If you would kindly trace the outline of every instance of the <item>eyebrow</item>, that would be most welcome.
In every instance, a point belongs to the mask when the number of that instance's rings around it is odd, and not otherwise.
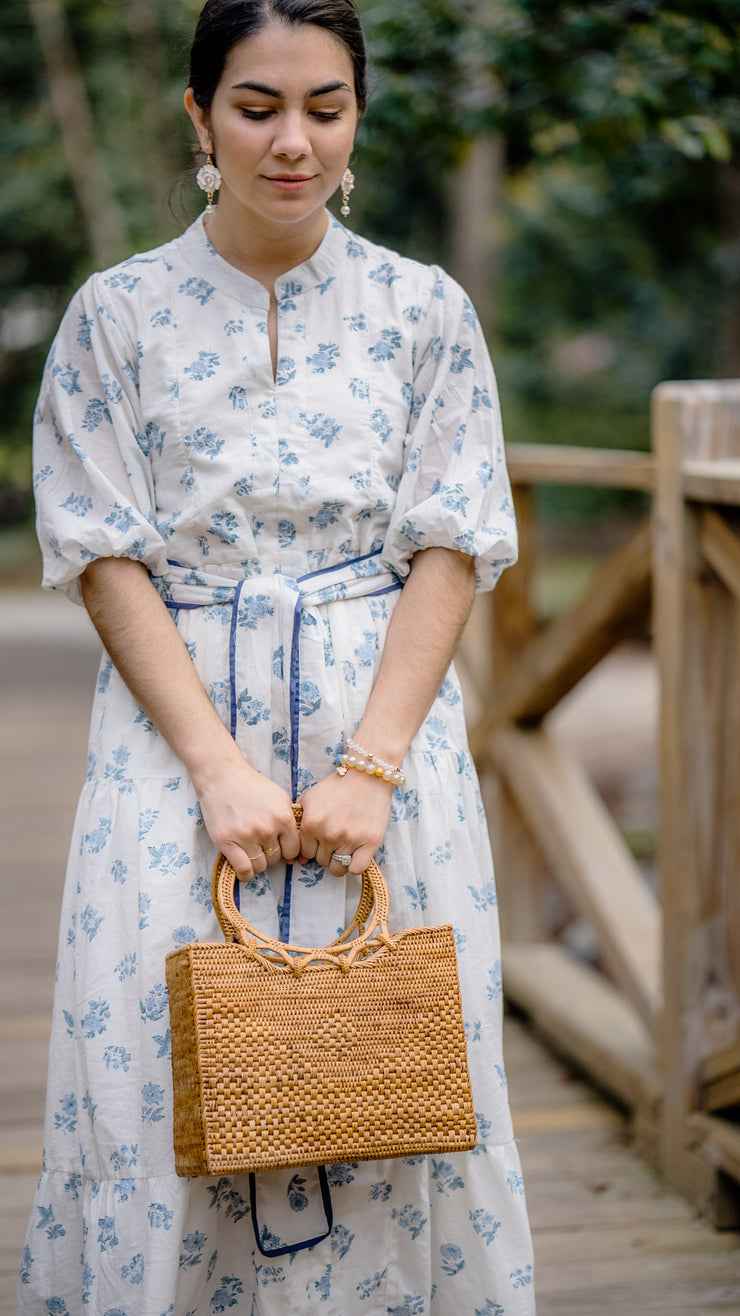
[[[231,90],[251,90],[276,99],[284,99],[284,94],[280,91],[258,82],[246,81],[238,84],[234,84]],[[308,91],[305,99],[312,99],[339,90],[351,91],[349,85],[342,81],[334,81]]]

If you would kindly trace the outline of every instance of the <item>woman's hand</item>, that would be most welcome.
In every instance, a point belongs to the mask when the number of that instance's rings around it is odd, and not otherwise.
[[[351,770],[344,778],[333,773],[312,787],[302,796],[303,812],[300,833],[301,862],[314,859],[337,877],[349,872],[358,874],[364,871],[382,842],[386,832],[394,788],[388,783]],[[334,852],[353,856],[351,864],[347,867],[330,858]]]
[[[218,768],[201,782],[194,781],[199,798],[205,826],[214,844],[230,862],[240,880],[246,881],[276,862],[292,862],[298,857],[300,846],[299,833],[288,794],[278,785],[248,765],[237,751],[227,764],[219,763]]]

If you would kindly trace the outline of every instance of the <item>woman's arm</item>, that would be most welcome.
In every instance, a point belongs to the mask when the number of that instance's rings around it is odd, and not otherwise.
[[[445,548],[430,548],[414,555],[409,575],[391,619],[378,673],[362,720],[353,738],[363,747],[389,762],[400,764],[440,689],[472,606],[475,588],[474,560],[467,555]],[[304,858],[315,858],[337,875],[347,870],[331,859],[332,852],[353,853],[352,872],[362,872],[385,836],[393,788],[383,781],[350,770],[342,779],[335,772],[305,793],[300,847]]]
[[[129,558],[105,558],[89,563],[81,579],[84,603],[107,651],[135,699],[185,765],[199,799],[206,827],[215,846],[225,854],[243,880],[266,868],[262,857],[254,865],[248,857],[280,845],[284,859],[295,859],[300,845],[288,793],[247,764],[204,690],[181,637],[143,565]]]

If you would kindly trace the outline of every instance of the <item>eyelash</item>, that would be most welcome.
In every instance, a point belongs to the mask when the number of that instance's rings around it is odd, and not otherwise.
[[[271,110],[258,111],[241,108],[240,112],[242,116],[252,121],[264,122],[275,112]],[[331,122],[339,120],[340,116],[340,112],[326,112],[317,110],[310,112],[312,116],[321,122]]]

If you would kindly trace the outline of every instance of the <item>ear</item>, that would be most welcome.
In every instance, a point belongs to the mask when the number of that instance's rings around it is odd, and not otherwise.
[[[196,103],[192,88],[188,86],[184,95],[184,102],[185,108],[195,128],[202,150],[207,154],[213,152],[213,144],[208,113]]]

